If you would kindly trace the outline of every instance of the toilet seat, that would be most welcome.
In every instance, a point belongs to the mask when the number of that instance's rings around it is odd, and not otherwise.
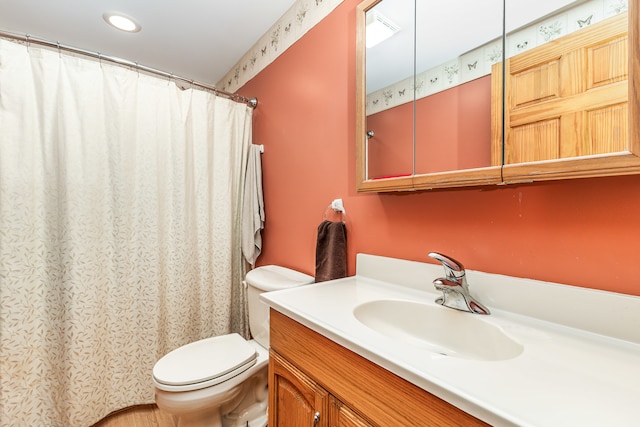
[[[153,381],[155,386],[161,390],[178,392],[196,390],[219,384],[245,371],[255,364],[257,359],[257,353],[254,347],[238,334],[234,333],[200,340],[175,349],[160,359],[153,368]]]

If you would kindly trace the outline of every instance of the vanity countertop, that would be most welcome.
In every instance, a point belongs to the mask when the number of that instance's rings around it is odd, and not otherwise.
[[[296,288],[262,294],[261,299],[274,309],[459,408],[492,425],[545,426],[623,426],[638,425],[638,400],[640,396],[640,298],[632,296],[477,272],[467,271],[471,293],[492,311],[481,320],[492,323],[525,348],[520,355],[507,360],[489,361],[447,356],[381,335],[358,321],[353,313],[355,307],[366,302],[384,299],[406,300],[434,305],[444,310],[451,310],[433,303],[437,295],[430,283],[442,273],[441,267],[430,264],[359,254],[356,276]],[[475,314],[459,312],[463,315],[480,316]]]

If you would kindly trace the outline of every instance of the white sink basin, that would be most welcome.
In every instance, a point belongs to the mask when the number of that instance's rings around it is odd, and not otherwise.
[[[522,353],[523,346],[508,336],[498,327],[486,321],[479,315],[460,311],[440,306],[402,300],[376,300],[359,305],[354,310],[355,317],[366,326],[387,337],[444,355],[470,359],[494,361],[514,358]]]

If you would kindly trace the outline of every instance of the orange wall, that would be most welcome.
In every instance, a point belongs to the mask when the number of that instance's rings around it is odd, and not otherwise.
[[[415,109],[417,146],[415,151],[416,163],[416,173],[420,174],[491,166],[491,76],[485,76],[480,78],[417,100]],[[368,178],[397,176],[413,172],[413,124],[414,108],[412,103],[405,103],[367,117],[366,130],[374,130],[374,137],[368,140]]]
[[[557,282],[636,295],[640,295],[640,176],[571,180],[523,185],[393,194],[358,194],[355,189],[355,8],[359,0],[345,0],[337,9],[240,90],[243,95],[259,97],[259,105],[254,114],[254,143],[264,144],[263,171],[266,217],[263,252],[258,261],[258,265],[277,264],[314,274],[316,231],[326,207],[335,198],[343,198],[347,212],[349,271],[355,273],[355,253],[366,253],[429,262],[428,251],[440,251],[460,260],[469,269]],[[425,286],[430,286],[429,278],[425,278]]]
[[[491,166],[491,76],[486,76],[418,100],[416,107],[417,113],[416,140],[421,142],[417,144],[416,155],[416,173],[428,173]]]
[[[413,170],[413,140],[414,136],[413,123],[414,110],[413,103],[404,103],[389,109],[367,116],[366,129],[374,131],[374,136],[368,139],[368,178],[381,178],[411,174]]]

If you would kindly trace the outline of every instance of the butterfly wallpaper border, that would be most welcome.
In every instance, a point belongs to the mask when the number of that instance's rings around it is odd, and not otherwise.
[[[216,85],[216,87],[229,92],[234,92],[274,61],[279,55],[292,45],[318,23],[333,11],[343,0],[298,0],[259,40],[232,68]]]

